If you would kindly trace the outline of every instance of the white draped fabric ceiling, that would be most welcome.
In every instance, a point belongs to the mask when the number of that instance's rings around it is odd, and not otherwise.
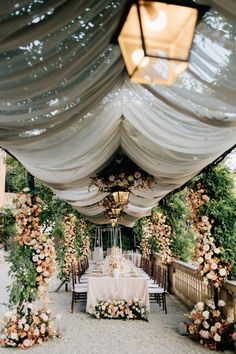
[[[209,0],[212,7],[197,28],[192,49],[189,68],[172,87],[148,85],[144,86],[130,83],[125,73],[123,61],[118,46],[109,44],[125,6],[125,0],[33,0],[20,0],[1,4],[0,15],[0,145],[9,151],[35,176],[52,188],[56,194],[70,203],[90,220],[99,224],[108,222],[98,202],[107,195],[99,193],[96,187],[88,188],[90,177],[107,165],[116,151],[120,149],[139,166],[157,179],[156,189],[146,192],[137,189],[131,193],[123,224],[131,227],[136,219],[149,214],[151,209],[166,194],[184,183],[228,149],[235,144],[236,136],[236,9],[234,0]]]

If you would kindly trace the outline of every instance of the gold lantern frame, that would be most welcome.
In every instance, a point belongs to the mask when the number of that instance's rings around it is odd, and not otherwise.
[[[118,40],[128,73],[131,81],[138,83],[145,84],[155,83],[165,85],[169,85],[173,84],[180,74],[187,69],[195,29],[197,24],[205,13],[211,7],[197,4],[191,0],[174,0],[170,1],[160,0],[131,0],[125,9],[123,17],[117,31],[119,33]],[[145,15],[145,11],[150,13],[151,8],[157,15],[165,13],[162,9],[166,9],[166,16],[171,16],[167,22],[167,28],[165,33],[165,26],[157,31],[156,38],[152,31],[156,30],[147,30],[147,15]],[[174,39],[177,33],[179,37],[173,42],[168,43],[168,35],[167,30]],[[176,32],[175,26],[171,23],[171,19],[176,21],[179,26],[179,32]],[[182,22],[178,18],[178,14],[175,18],[175,13],[178,9],[180,16],[182,10]],[[163,41],[158,43],[159,34]],[[135,58],[134,54],[140,52]],[[166,44],[164,40],[166,37]]]

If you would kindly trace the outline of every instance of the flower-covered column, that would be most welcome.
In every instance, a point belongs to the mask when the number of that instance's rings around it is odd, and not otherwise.
[[[68,214],[64,216],[64,221],[62,229],[63,229],[63,238],[61,242],[61,246],[60,265],[60,279],[67,282],[70,281],[72,264],[76,263],[78,259],[77,251],[76,246],[76,223],[77,219],[75,215],[73,214]]]
[[[83,218],[81,218],[79,222],[80,241],[80,254],[82,257],[85,256],[89,256],[91,252],[90,247],[90,239],[88,231],[88,226],[86,220]]]
[[[55,334],[52,324],[50,314],[51,313],[47,306],[46,290],[50,279],[54,271],[55,259],[55,251],[52,238],[51,240],[46,233],[42,233],[39,220],[39,216],[41,211],[41,199],[28,193],[26,194],[17,194],[16,209],[15,215],[17,226],[17,235],[14,240],[13,247],[11,251],[9,259],[11,263],[10,272],[13,279],[13,283],[10,288],[10,304],[11,310],[5,315],[0,344],[6,346],[26,348],[36,343],[40,343],[48,339]],[[36,300],[41,300],[37,306],[33,303]]]

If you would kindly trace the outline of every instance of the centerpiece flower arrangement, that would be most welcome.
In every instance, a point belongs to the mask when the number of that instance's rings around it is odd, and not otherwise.
[[[223,300],[219,300],[216,306],[213,300],[208,300],[206,305],[202,302],[197,303],[194,308],[187,317],[193,321],[187,325],[187,330],[189,335],[191,339],[198,341],[203,345],[211,349],[219,350],[223,350],[229,347],[236,339],[235,324],[233,323],[229,324],[226,319],[223,318],[222,313],[222,309],[225,305],[225,302]]]
[[[17,224],[17,235],[14,240],[10,254],[9,259],[11,263],[10,269],[10,273],[13,278],[13,283],[10,288],[10,306],[12,311],[7,313],[4,320],[0,342],[1,346],[9,346],[25,348],[48,339],[56,334],[52,325],[51,313],[47,306],[46,289],[55,267],[55,251],[52,239],[46,234],[41,231],[39,217],[41,210],[41,201],[39,197],[31,195],[26,189],[26,193],[17,195],[15,216]],[[34,300],[41,300],[42,306],[39,302],[38,308],[33,305]]]
[[[128,301],[123,299],[117,300],[103,300],[96,302],[95,309],[94,313],[95,317],[99,319],[103,318],[112,319],[124,319],[122,320],[131,319],[141,319],[146,321],[148,320],[146,308],[143,305],[142,299],[133,299],[129,299]]]

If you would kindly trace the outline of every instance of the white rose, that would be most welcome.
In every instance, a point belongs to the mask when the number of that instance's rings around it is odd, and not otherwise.
[[[218,342],[222,341],[221,340],[221,337],[217,332],[214,336],[214,340]]]
[[[207,321],[203,321],[203,324],[204,328],[208,329],[210,326],[208,322]]]
[[[11,339],[16,340],[18,340],[18,334],[16,332],[12,332],[11,335]]]
[[[203,310],[202,316],[207,319],[209,318],[209,311],[205,310],[204,312]]]
[[[219,300],[218,303],[219,308],[220,307],[224,307],[225,306],[225,302],[223,300]]]
[[[205,310],[204,309],[204,303],[202,302],[198,302],[195,307],[196,307],[196,310],[201,311]]]
[[[205,259],[211,259],[212,257],[212,252],[209,252],[205,255]]]
[[[206,244],[203,246],[203,250],[206,252],[208,252],[210,248],[209,244]]]
[[[214,251],[217,255],[218,254],[220,253],[220,248],[215,248]]]
[[[225,276],[226,274],[226,269],[224,268],[220,269],[219,272],[220,276]]]
[[[200,264],[203,263],[204,260],[203,257],[199,257],[197,261],[199,265]]]
[[[26,323],[24,326],[24,330],[27,331],[29,330],[29,325]]]

